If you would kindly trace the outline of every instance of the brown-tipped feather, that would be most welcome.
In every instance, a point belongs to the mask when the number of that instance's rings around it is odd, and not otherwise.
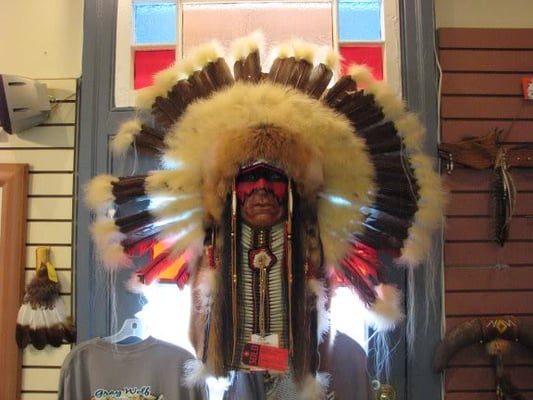
[[[214,62],[208,64],[204,69],[205,73],[209,78],[212,83],[215,90],[219,90],[234,83],[234,80],[231,74],[231,72],[228,66],[223,58],[219,58]]]
[[[247,56],[243,63],[243,76],[244,80],[253,82],[257,82],[261,80],[262,75],[259,51],[254,51]]]
[[[112,182],[112,192],[115,197],[115,203],[120,204],[124,203],[130,200],[135,197],[144,196],[146,195],[145,187],[144,186],[147,175],[137,175],[139,176],[120,177],[118,181]]]
[[[244,68],[244,60],[236,60],[234,64],[233,70],[234,78],[237,81],[245,81]]]
[[[363,233],[355,235],[358,241],[362,243],[367,246],[372,247],[377,250],[386,250],[389,255],[396,257],[399,255],[399,251],[402,247],[404,241],[400,241],[396,238],[384,232],[374,230],[374,229],[363,224],[366,227]]]
[[[409,220],[405,220],[394,216],[387,213],[376,210],[373,210],[371,215],[365,220],[364,225],[367,227],[379,232],[386,232],[390,236],[395,238],[399,243],[406,239],[409,228],[411,224]]]
[[[178,109],[170,99],[159,96],[157,96],[152,107],[152,112],[157,122],[166,128],[168,128],[178,119],[181,114],[181,110]]]
[[[321,63],[314,68],[311,73],[304,91],[310,96],[317,99],[320,98],[326,89],[333,76],[333,73],[330,68],[326,65]]]
[[[194,94],[192,84],[187,80],[181,80],[176,83],[168,93],[168,97],[172,102],[181,115],[191,102],[196,98]]]
[[[163,142],[153,137],[148,135],[144,135],[140,134],[141,135],[136,135],[134,139],[136,148],[140,153],[151,156],[155,156],[157,157],[163,154],[165,146]]]
[[[360,91],[349,94],[336,104],[334,108],[345,115],[352,123],[357,130],[365,128],[383,120],[385,118],[381,108],[377,107],[373,95],[364,93]]]
[[[195,98],[204,98],[208,96],[213,90],[213,88],[211,84],[205,75],[200,71],[196,71],[191,75],[189,76],[188,80],[191,84],[192,92]]]
[[[303,91],[307,85],[313,68],[313,65],[306,60],[302,59],[295,63],[291,76],[289,80],[289,84],[295,88]]]
[[[17,324],[16,329],[16,341],[19,348],[23,349],[29,344],[31,340],[30,335],[30,330],[29,326]]]
[[[277,77],[281,68],[283,59],[285,58],[281,58],[277,57],[272,63],[270,70],[269,70],[267,79],[272,82],[276,82],[277,81]]]
[[[393,122],[389,121],[378,125],[373,125],[366,129],[359,129],[357,132],[358,135],[366,139],[366,143],[371,154],[399,151],[402,145],[402,142],[395,127]]]
[[[371,208],[387,212],[392,215],[402,218],[412,218],[418,209],[417,204],[413,201],[406,200],[400,197],[391,196],[383,193],[378,193],[375,198],[375,202]]]
[[[148,226],[152,224],[155,219],[153,215],[148,211],[141,211],[141,212],[129,215],[116,219],[115,222],[121,232],[127,234],[140,229]]]
[[[61,325],[55,325],[57,326],[50,327],[46,330],[47,342],[54,347],[59,347],[63,343],[64,331],[64,327]]]
[[[416,193],[418,190],[418,186],[414,185],[415,190],[411,186],[401,182],[391,181],[393,182],[387,182],[386,186],[381,185],[378,190],[378,194],[400,198],[404,200],[404,201],[413,202],[413,199],[416,198]]]
[[[342,102],[344,98],[350,95],[350,93],[357,91],[357,84],[350,76],[344,76],[336,82],[333,87],[329,89],[325,96],[324,100],[326,104],[335,109],[338,103]]]
[[[29,330],[30,342],[36,349],[40,350],[44,349],[44,348],[48,342],[47,335],[47,329],[43,327],[44,328],[31,329]]]
[[[289,57],[285,58],[280,58],[278,63],[276,63],[276,70],[269,73],[268,78],[271,82],[278,83],[282,85],[289,85],[293,70],[296,64],[294,57]]]
[[[160,155],[164,151],[165,147],[164,141],[165,133],[158,129],[149,126],[145,124],[142,124],[140,133],[134,136],[135,146],[140,152],[144,154],[155,155]]]

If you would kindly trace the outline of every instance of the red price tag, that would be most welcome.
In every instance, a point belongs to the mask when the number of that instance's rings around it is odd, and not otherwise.
[[[257,343],[246,343],[244,346],[242,361],[251,367],[256,367],[267,370],[286,372],[288,368],[288,349],[283,349],[272,346],[256,344]]]

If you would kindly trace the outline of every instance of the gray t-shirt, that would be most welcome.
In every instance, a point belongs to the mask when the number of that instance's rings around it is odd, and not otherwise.
[[[183,385],[184,379],[184,363],[194,356],[181,347],[150,337],[137,343],[129,344],[114,344],[99,338],[92,339],[75,346],[64,360],[60,376],[59,393],[58,400],[120,400],[197,400],[202,399],[201,393],[196,390],[187,388]]]

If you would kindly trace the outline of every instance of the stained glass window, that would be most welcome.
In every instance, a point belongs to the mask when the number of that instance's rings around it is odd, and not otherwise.
[[[148,44],[163,43],[174,44],[176,41],[176,3],[133,3],[134,33],[134,44]]]
[[[382,41],[382,28],[381,19],[382,15],[381,8],[381,0],[339,0],[338,5],[338,11],[339,41]]]
[[[372,71],[376,79],[383,79],[383,34],[382,19],[383,17],[381,0],[339,0],[338,5],[338,27],[339,49],[343,57],[343,72],[345,72],[348,65],[353,63],[362,64],[366,64]]]
[[[225,46],[234,39],[259,29],[266,35],[269,44],[297,37],[316,43],[337,46],[343,57],[342,70],[345,74],[348,65],[355,63],[368,65],[376,78],[391,81],[391,71],[394,76],[392,80],[399,79],[399,54],[388,54],[399,51],[395,45],[387,47],[390,41],[398,40],[398,34],[385,36],[387,24],[397,24],[397,10],[393,11],[393,17],[387,16],[387,8],[398,7],[395,1],[385,2],[381,0],[312,0],[308,1],[274,0],[255,1],[230,0],[120,0],[117,29],[117,64],[115,88],[116,106],[129,106],[133,104],[134,91],[151,84],[153,75],[170,64],[191,48],[215,37]],[[122,43],[127,40],[129,49],[118,50]],[[396,64],[391,66],[385,64],[385,52],[387,56],[387,63]]]

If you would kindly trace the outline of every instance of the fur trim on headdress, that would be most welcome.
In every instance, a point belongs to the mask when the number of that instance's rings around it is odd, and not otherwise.
[[[94,210],[104,211],[112,205],[114,200],[114,197],[112,193],[112,183],[118,181],[118,178],[111,175],[100,175],[93,178],[85,187],[85,200],[87,205]]]
[[[330,380],[330,375],[327,373],[317,373],[315,377],[309,373],[302,385],[302,389],[298,396],[298,400],[325,400]]]
[[[96,247],[96,251],[103,265],[109,270],[113,270],[132,266],[132,261],[125,253],[121,241],[124,239],[125,235],[120,232],[114,223],[112,219],[106,219],[102,218],[93,223],[90,229],[92,237]]]
[[[378,331],[383,331],[392,330],[398,323],[404,319],[404,315],[402,311],[402,296],[400,290],[392,285],[380,284],[375,289],[378,296],[376,300],[368,310],[368,316],[367,320],[370,325],[371,326]]]
[[[114,154],[121,156],[125,154],[130,147],[134,141],[136,135],[138,135],[141,131],[141,121],[137,118],[124,122],[120,127],[117,133],[114,137],[111,143],[111,148]]]
[[[188,387],[202,387],[205,383],[207,378],[210,376],[207,370],[207,366],[200,360],[196,359],[193,359],[186,361],[184,366],[185,372],[184,376],[185,380],[185,385]]]

